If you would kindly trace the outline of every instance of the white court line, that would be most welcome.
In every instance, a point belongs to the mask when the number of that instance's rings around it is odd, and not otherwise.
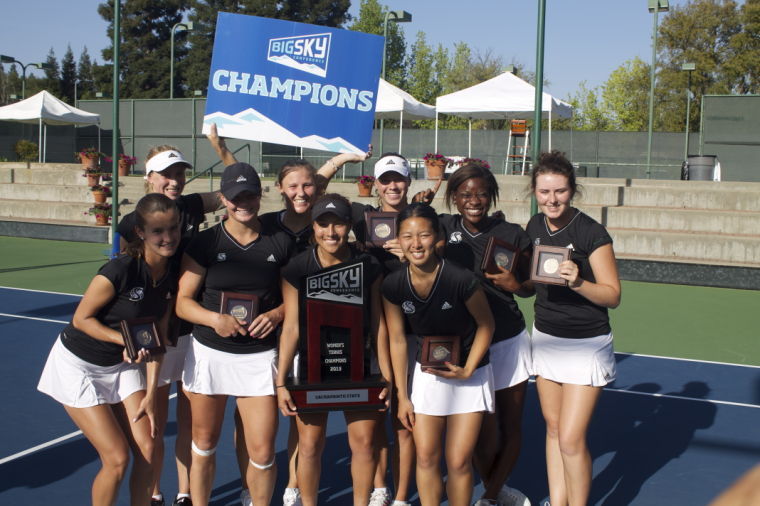
[[[49,322],[56,323],[67,324],[70,322],[65,321],[50,319],[41,318],[28,316],[9,314],[4,313],[0,313],[0,316],[15,318],[27,319],[31,320]]]
[[[0,459],[0,465],[1,465],[37,451],[47,448],[56,444],[78,436],[83,433],[80,431],[76,431],[55,439],[9,456],[2,459]],[[169,399],[174,399],[178,395],[175,393],[169,396]]]
[[[27,291],[39,293],[43,293],[61,295],[65,295],[78,297],[82,298],[82,294],[74,294],[62,292],[58,292],[41,290],[30,289],[4,286],[0,286],[0,289],[7,289],[12,290]]]
[[[608,391],[640,395],[645,395],[655,397],[691,401],[705,402],[713,404],[718,404],[732,406],[752,408],[760,408],[760,405],[735,402],[701,398],[688,397],[675,395],[655,393],[643,392],[622,389],[610,388],[605,387],[604,390]]]
[[[760,369],[760,366],[747,364],[741,364],[695,359],[662,356],[642,354],[619,352],[615,352],[616,355],[626,355],[630,356],[660,359],[691,362],[712,364],[730,366],[738,367],[755,368]]]

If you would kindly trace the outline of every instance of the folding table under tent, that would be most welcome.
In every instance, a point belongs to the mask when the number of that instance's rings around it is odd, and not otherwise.
[[[380,78],[376,103],[375,114],[375,119],[398,119],[402,123],[404,119],[417,120],[432,119],[436,117],[435,107],[423,103],[417,100],[408,93]],[[399,132],[399,139],[398,152],[401,153],[403,131],[402,126],[400,123]]]
[[[496,77],[462,90],[445,95],[436,98],[435,148],[438,152],[438,114],[442,113],[464,117],[469,119],[468,158],[471,154],[472,119],[496,120],[505,119],[533,119],[535,104],[535,87],[510,72],[504,72]],[[542,118],[549,118],[549,149],[551,149],[551,118],[571,118],[573,106],[544,92],[542,96]]]
[[[0,121],[8,121],[39,125],[39,137],[42,149],[38,150],[38,162],[44,162],[46,157],[47,125],[98,125],[98,149],[100,149],[100,114],[92,113],[71,106],[60,100],[48,92],[44,90],[31,97],[10,105],[0,107]]]

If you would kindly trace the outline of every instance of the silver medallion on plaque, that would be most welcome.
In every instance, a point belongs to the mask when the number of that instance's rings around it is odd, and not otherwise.
[[[142,329],[137,334],[137,339],[139,343],[143,346],[147,346],[151,344],[152,340],[152,333],[148,330]]]
[[[384,239],[390,236],[391,232],[391,227],[386,223],[380,223],[375,226],[374,231],[375,235],[380,239]]]
[[[245,321],[248,315],[248,311],[244,305],[240,304],[233,306],[229,313],[235,318],[239,320]]]
[[[435,347],[432,353],[432,357],[437,361],[442,361],[448,358],[450,354],[449,349],[444,346],[439,345]]]

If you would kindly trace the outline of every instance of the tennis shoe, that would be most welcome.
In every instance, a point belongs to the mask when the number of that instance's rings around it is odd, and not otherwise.
[[[253,506],[252,500],[248,489],[243,489],[240,494],[240,499],[242,506]]]
[[[372,493],[369,502],[369,506],[389,506],[391,501],[390,495],[386,489],[382,490],[378,489],[374,489]]]
[[[475,506],[492,506],[499,503],[495,502],[497,501],[488,500],[490,499],[481,498],[472,505]]]
[[[163,496],[159,498],[151,497],[150,506],[165,506],[165,502]]]
[[[518,490],[504,485],[498,494],[497,501],[500,506],[531,506],[529,499],[524,494]]]
[[[302,504],[299,488],[286,488],[283,495],[283,506],[301,506]]]
[[[181,498],[177,498],[173,501],[172,506],[193,506],[192,501],[190,497],[183,497]]]

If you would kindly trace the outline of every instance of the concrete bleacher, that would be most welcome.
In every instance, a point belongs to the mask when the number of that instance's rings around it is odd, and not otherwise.
[[[582,190],[575,202],[576,206],[606,226],[614,239],[616,255],[620,260],[675,263],[760,269],[760,183],[682,181],[579,178]],[[0,163],[0,235],[24,236],[105,242],[109,240],[109,227],[96,227],[92,216],[83,214],[92,205],[90,193],[79,164],[48,164]],[[508,220],[525,226],[530,216],[530,195],[528,189],[529,177],[499,175],[500,197],[498,206],[506,215]],[[141,176],[120,177],[119,194],[122,215],[129,212],[144,193],[144,182]],[[262,213],[283,208],[282,200],[272,181],[265,181],[261,209]],[[359,198],[355,183],[335,181],[328,188],[355,201],[375,203],[376,197]],[[187,186],[185,193],[209,191],[209,180],[200,178]],[[410,194],[431,186],[432,182],[418,179],[412,183]],[[445,183],[433,204],[441,212],[447,212],[443,198]],[[220,218],[222,211],[207,216],[207,224],[215,224]],[[218,177],[213,186],[218,189]]]

